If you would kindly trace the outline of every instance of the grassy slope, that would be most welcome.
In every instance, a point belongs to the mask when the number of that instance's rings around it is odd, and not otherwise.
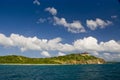
[[[12,55],[4,56],[0,56],[0,63],[3,64],[9,64],[7,63],[14,64],[92,64],[93,63],[94,64],[98,62],[98,61],[102,63],[104,63],[104,60],[93,56],[87,56],[89,55],[84,56],[80,54],[69,54],[71,55],[62,56],[47,58],[30,58],[22,56]]]

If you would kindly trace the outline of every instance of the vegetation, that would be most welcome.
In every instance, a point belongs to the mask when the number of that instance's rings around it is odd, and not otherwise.
[[[101,64],[106,62],[103,60],[103,59],[95,57],[96,56],[92,56],[87,54],[68,54],[70,55],[62,56],[47,58],[30,58],[22,56],[12,55],[4,56],[0,56],[0,64]]]

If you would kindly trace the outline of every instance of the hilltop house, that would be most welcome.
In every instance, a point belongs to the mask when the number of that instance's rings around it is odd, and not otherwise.
[[[90,56],[90,54],[86,52],[80,54],[83,56]]]

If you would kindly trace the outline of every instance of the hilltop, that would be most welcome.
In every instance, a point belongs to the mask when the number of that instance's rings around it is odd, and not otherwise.
[[[71,54],[63,56],[54,57],[48,58],[32,58],[21,56],[15,55],[1,56],[0,57],[0,64],[102,64],[106,62],[102,59],[91,55],[90,55],[87,53],[83,53],[81,54]]]

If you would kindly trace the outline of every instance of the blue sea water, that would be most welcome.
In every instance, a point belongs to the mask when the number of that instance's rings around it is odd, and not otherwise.
[[[92,65],[0,65],[0,80],[120,80],[120,64],[118,63],[114,64],[106,64],[96,65],[98,64]]]

